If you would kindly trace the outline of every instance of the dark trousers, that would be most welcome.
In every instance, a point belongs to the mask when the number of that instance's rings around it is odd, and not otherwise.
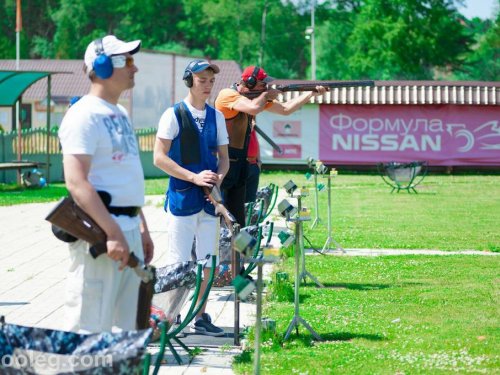
[[[245,227],[245,214],[244,210],[246,183],[247,171],[248,163],[245,157],[235,158],[230,156],[230,168],[221,185],[222,194],[226,208],[231,212],[237,221],[241,228]],[[242,266],[239,253],[233,250],[232,253],[234,256],[231,263],[231,270],[233,277],[242,271]]]
[[[246,195],[245,202],[255,202],[259,184],[260,169],[258,163],[249,163],[248,166],[246,184]]]
[[[226,208],[233,214],[242,229],[245,225],[245,216],[244,207],[246,191],[246,183],[248,163],[246,158],[230,158],[230,168],[222,183],[221,188]]]

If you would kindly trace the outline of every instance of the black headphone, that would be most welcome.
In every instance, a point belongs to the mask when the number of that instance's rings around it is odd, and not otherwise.
[[[95,52],[97,56],[93,62],[92,65],[93,70],[98,78],[102,79],[106,79],[110,77],[113,73],[113,67],[111,58],[105,54],[103,44],[103,40],[101,39],[97,39],[93,42],[95,46]]]
[[[252,89],[257,85],[258,80],[257,76],[260,70],[260,68],[259,66],[255,66],[251,76],[249,77],[244,81],[247,88]]]
[[[191,88],[193,85],[193,75],[192,68],[198,63],[203,61],[205,60],[192,60],[185,69],[183,76],[183,78],[182,78],[185,84],[188,88]]]

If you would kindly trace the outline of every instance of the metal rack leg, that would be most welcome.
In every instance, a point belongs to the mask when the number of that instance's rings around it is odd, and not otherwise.
[[[331,246],[332,242],[336,245],[336,249],[341,251],[341,252],[345,254],[346,252],[344,248],[332,237],[332,229],[331,206],[331,176],[327,176],[328,180],[327,185],[328,183],[328,207],[327,205],[328,213],[328,236],[326,241],[321,251],[321,253],[325,253],[326,250],[330,250],[331,249],[330,244]]]
[[[319,224],[321,220],[319,216],[319,202],[317,182],[317,172],[315,168],[314,169],[314,181],[315,201],[315,218],[310,228],[312,229],[317,225]]]
[[[294,315],[288,327],[283,340],[287,340],[293,328],[295,328],[298,336],[298,327],[300,323],[318,340],[322,340],[320,336],[313,329],[304,319],[300,317],[299,308],[299,296],[300,274],[300,256],[302,229],[302,223],[299,218],[296,222],[295,257],[295,278],[294,301]],[[298,210],[300,213],[301,207],[301,199],[299,196],[298,201]]]
[[[262,292],[263,288],[262,271],[262,263],[259,262],[257,266],[258,271],[257,282],[256,320],[255,329],[254,363],[254,375],[260,375],[260,353],[261,355],[260,347],[261,347],[260,343],[262,311]]]
[[[304,236],[302,232],[301,234],[300,242],[301,262],[301,272],[299,278],[299,280],[304,280],[304,284],[305,283],[307,282],[306,277],[308,277],[319,287],[324,289],[324,285],[314,276],[308,271],[306,269],[306,260],[305,255],[304,240]]]

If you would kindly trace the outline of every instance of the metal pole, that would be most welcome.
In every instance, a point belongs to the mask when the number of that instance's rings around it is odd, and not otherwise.
[[[331,217],[331,179],[332,178],[328,177],[328,183],[327,181],[328,187],[328,196],[327,201],[328,213],[327,217],[328,229],[328,236],[331,237],[332,226]]]
[[[262,270],[263,266],[261,262],[257,262],[257,268],[258,272],[257,279],[257,289],[256,314],[255,337],[255,346],[254,350],[255,354],[254,363],[254,375],[260,375],[260,343],[262,311],[262,293],[263,287],[262,274]]]
[[[312,229],[321,221],[319,217],[319,200],[318,193],[319,195],[317,184],[317,173],[316,168],[313,168],[314,172],[314,181],[315,201],[315,218],[311,226],[311,230]]]
[[[266,26],[267,6],[268,8],[267,0],[264,0],[264,5],[262,14],[261,31],[261,36],[259,56],[259,65],[261,66],[263,65],[264,53],[265,38],[266,30]]]
[[[300,222],[300,231],[301,229],[300,238],[300,242],[301,260],[302,264],[301,265],[301,272],[299,278],[299,280],[304,280],[304,283],[306,283],[306,277],[309,277],[318,287],[323,288],[324,286],[319,280],[308,271],[306,270],[305,259],[305,251],[304,240],[303,225],[302,221],[298,221]],[[299,196],[298,200],[301,200],[301,197]]]
[[[284,341],[286,341],[291,333],[292,329],[295,327],[297,336],[298,334],[298,327],[300,323],[312,334],[314,338],[320,341],[322,340],[318,333],[316,333],[312,327],[300,316],[299,311],[299,296],[300,272],[300,258],[301,244],[303,232],[302,223],[300,219],[300,214],[297,219],[293,219],[295,222],[295,236],[296,234],[295,243],[295,278],[294,301],[294,315],[292,320],[290,323],[284,336]],[[297,209],[299,213],[300,213],[302,209],[301,204],[301,198],[299,195],[297,198]],[[293,220],[289,218],[287,218],[288,222]]]
[[[328,225],[328,237],[320,253],[324,253],[327,249],[330,249],[330,245],[332,242],[336,244],[336,249],[337,249],[343,252],[341,253],[346,253],[345,249],[333,238],[332,233],[331,207],[331,181],[332,177],[333,176],[329,175],[324,176],[328,179],[327,185],[328,193],[328,219],[327,217]]]
[[[17,160],[20,161],[22,156],[21,149],[21,135],[22,125],[20,119],[20,104],[19,99],[16,103],[16,122],[15,122],[17,129]],[[19,25],[16,25],[16,71],[20,70],[19,69],[20,51],[20,29]],[[20,184],[21,182],[21,171],[22,170],[18,169],[17,174],[17,183]],[[17,15],[19,15],[21,2],[18,0],[17,3]]]
[[[240,253],[235,249],[234,244],[234,240],[238,234],[240,230],[240,224],[233,224],[233,234],[231,238],[231,272],[233,279],[240,273],[241,267]],[[235,287],[234,290],[234,336],[233,341],[235,346],[240,346],[240,329],[239,325],[240,311],[240,300]]]
[[[316,65],[315,44],[315,0],[312,1],[311,18],[311,26],[312,30],[311,39],[311,78],[313,81],[316,80]]]
[[[235,346],[239,346],[240,342],[239,318],[240,316],[240,300],[235,287],[234,294],[234,336],[233,341]],[[232,250],[232,260],[231,267],[232,277],[235,278],[239,273],[241,269],[240,262],[240,257],[239,252],[235,250],[233,245]],[[235,237],[236,233],[232,236]]]
[[[47,151],[46,160],[46,184],[48,185],[50,182],[50,124],[51,114],[50,116],[51,108],[51,76],[50,73],[47,77],[47,115],[46,122],[47,120],[46,130],[47,134],[46,135],[46,153]]]
[[[21,99],[19,99],[16,104],[16,113],[17,135],[17,160],[20,162],[22,159],[22,122],[20,118]],[[20,167],[17,171],[17,183],[21,185],[21,170]]]
[[[295,284],[294,296],[295,300],[295,315],[296,317],[300,316],[299,311],[299,304],[300,298],[299,294],[300,278],[300,254],[302,250],[302,223],[300,220],[300,214],[302,210],[301,197],[300,194],[297,198],[297,207],[298,215],[296,223],[295,221],[296,229],[296,246],[295,253],[295,273],[296,277]],[[296,322],[296,333],[298,336],[298,322]]]

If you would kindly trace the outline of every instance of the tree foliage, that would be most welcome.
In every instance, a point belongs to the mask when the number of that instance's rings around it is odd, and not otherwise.
[[[21,58],[80,59],[89,41],[107,34],[114,34],[123,39],[141,39],[143,48],[218,59],[234,60],[242,66],[260,64],[274,77],[303,79],[310,74],[311,50],[310,41],[305,39],[305,29],[310,25],[312,0],[110,0],[50,0],[28,1],[22,1],[23,27],[21,35]],[[462,0],[315,0],[315,30],[317,73],[318,79],[423,79],[448,78],[497,80],[499,73],[499,21],[467,20],[458,13],[456,6]],[[15,58],[15,30],[16,0],[2,0],[0,5],[0,58]]]
[[[465,80],[473,80],[496,81],[500,80],[500,12],[494,22],[489,21],[483,22],[476,18],[470,22],[475,42],[472,48],[472,52],[465,57],[463,66],[457,68],[454,72],[455,78]]]

